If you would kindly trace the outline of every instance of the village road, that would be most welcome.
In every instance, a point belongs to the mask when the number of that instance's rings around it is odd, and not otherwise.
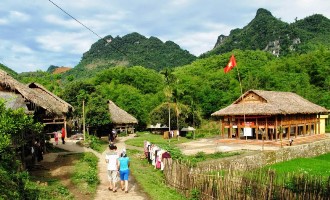
[[[101,154],[89,148],[83,147],[76,144],[76,140],[67,139],[65,144],[60,144],[56,146],[58,147],[71,152],[92,152],[99,158],[98,167],[100,183],[97,189],[96,194],[94,200],[128,200],[126,199],[134,200],[147,200],[149,199],[145,193],[140,189],[134,177],[130,173],[129,182],[129,191],[127,194],[119,189],[116,193],[108,190],[109,183],[107,176],[107,165],[105,161],[105,155],[108,149]],[[116,139],[116,146],[120,152],[123,148],[126,148],[125,144],[125,140],[132,138],[135,135],[131,134],[126,137],[120,137]],[[57,156],[63,154],[67,153],[51,153],[47,155],[47,163],[55,160]],[[117,186],[120,187],[120,183],[118,182]]]

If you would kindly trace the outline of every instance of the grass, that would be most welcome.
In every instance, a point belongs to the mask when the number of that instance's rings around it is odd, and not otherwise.
[[[311,175],[320,176],[330,177],[330,153],[328,153],[316,157],[310,158],[299,158],[288,161],[275,164],[267,167],[267,169],[275,170],[278,174],[292,173],[292,172]]]
[[[45,171],[44,175],[40,174],[36,176],[31,176],[26,186],[26,193],[25,199],[35,199],[68,200],[75,199],[75,195],[71,190],[77,191],[88,198],[95,195],[97,186],[99,182],[97,171],[97,167],[98,159],[93,153],[88,152],[84,153],[63,155],[63,157],[71,157],[74,161],[74,165],[73,170],[65,171],[59,176],[64,176],[68,173],[73,184],[71,184],[67,187],[62,184],[63,179],[57,178],[57,175],[54,177]]]
[[[179,200],[186,199],[185,197],[166,185],[164,181],[164,176],[162,171],[158,169],[154,169],[154,167],[148,163],[146,159],[141,159],[142,152],[135,150],[128,150],[128,154],[130,158],[131,162],[131,172],[134,176],[136,180],[142,188],[148,195],[150,199],[157,200]]]
[[[101,139],[93,135],[87,135],[86,140],[87,141],[78,141],[77,144],[81,146],[86,146],[91,148],[96,151],[100,153],[104,152],[107,148],[109,144],[108,142],[109,141],[101,138]]]
[[[198,153],[194,155],[185,156],[181,159],[186,160],[188,160],[188,164],[191,166],[196,166],[198,162],[208,161],[212,160],[217,159],[234,156],[239,155],[241,154],[238,152],[218,152],[211,154],[206,154],[203,152],[198,152]]]
[[[164,140],[163,135],[153,134],[152,134],[148,132],[138,132],[136,137],[134,139],[130,139],[124,142],[128,145],[136,146],[139,147],[143,147],[144,142],[145,140],[150,142],[154,144],[160,145],[177,144],[178,144],[186,142],[191,141],[191,140],[184,137],[180,137],[178,140],[177,138],[165,139]]]
[[[40,199],[65,200],[73,200],[74,198],[73,194],[71,194],[69,190],[61,184],[59,180],[46,178],[39,178],[39,182],[35,182],[31,181],[25,186],[28,192],[25,193],[25,198],[28,199]]]
[[[90,152],[85,152],[87,153],[82,153],[78,163],[76,163],[74,169],[73,173],[71,177],[72,182],[82,191],[87,194],[95,194],[97,186],[98,185],[100,181],[98,177],[98,173],[97,169],[98,159],[94,154]]]

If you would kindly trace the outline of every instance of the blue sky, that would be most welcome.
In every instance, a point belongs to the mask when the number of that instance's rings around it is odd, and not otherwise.
[[[252,0],[248,1],[238,0],[225,1],[221,0],[156,0],[152,1],[142,0],[51,0],[103,38],[108,35],[121,37],[132,32],[137,32],[147,37],[154,36],[160,39],[164,42],[170,40],[176,43],[182,48],[197,56],[213,48],[219,34],[228,35],[233,28],[243,28],[254,18],[258,8],[264,8],[268,10],[276,17],[287,23],[292,23],[296,17],[301,19],[314,14],[321,14],[330,19],[330,0],[280,0],[274,1],[268,0]],[[17,72],[23,72],[41,70],[46,71],[50,65],[73,67],[78,64],[84,52],[88,51],[91,45],[96,42],[99,38],[60,10],[48,0],[0,0],[0,63],[4,64]]]

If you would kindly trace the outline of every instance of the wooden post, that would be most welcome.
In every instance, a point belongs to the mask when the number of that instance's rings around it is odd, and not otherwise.
[[[277,117],[276,115],[275,122],[275,138],[276,142],[278,139],[278,128],[277,130],[278,126]]]
[[[83,120],[83,133],[84,141],[86,141],[85,130],[85,116],[84,112],[85,114],[84,107],[84,99],[83,102],[83,106],[82,110],[83,114],[82,112]]]
[[[66,118],[64,118],[64,123],[65,137],[63,138],[67,139],[67,131]]]
[[[295,131],[295,138],[297,138],[298,132],[298,124],[296,122]]]

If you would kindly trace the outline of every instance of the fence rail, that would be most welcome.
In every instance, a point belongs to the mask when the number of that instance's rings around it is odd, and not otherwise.
[[[307,199],[330,200],[330,176],[327,180],[321,177],[314,177],[303,175],[297,176],[293,174],[287,174],[285,177],[276,175],[275,171],[270,171],[266,172],[261,170],[253,171],[253,172],[246,170],[244,171],[227,169],[225,170],[220,167],[215,170],[214,166],[207,168],[193,168],[178,161],[166,164],[164,172],[166,183],[190,199],[212,200],[219,199],[223,200],[230,199],[244,199],[248,200],[261,199],[265,199],[269,200],[276,199],[288,199],[303,200]]]

